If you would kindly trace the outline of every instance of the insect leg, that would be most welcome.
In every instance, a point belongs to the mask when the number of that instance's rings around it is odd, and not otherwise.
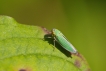
[[[51,37],[46,37],[49,38],[53,38]]]
[[[55,38],[53,41],[54,43],[54,48],[55,46],[55,40],[56,42]]]
[[[57,38],[53,37],[54,38],[53,43],[54,41],[54,47],[53,52],[55,49],[55,45],[56,39]]]
[[[55,48],[55,39],[53,41],[54,43],[54,45],[53,48],[54,46],[53,50],[54,52]]]

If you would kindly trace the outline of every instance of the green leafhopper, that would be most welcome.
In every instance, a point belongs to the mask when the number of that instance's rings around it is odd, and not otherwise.
[[[74,47],[66,38],[58,29],[53,29],[52,31],[52,35],[54,39],[54,44],[55,46],[55,41],[57,41],[63,48],[72,53],[77,53],[77,51]]]

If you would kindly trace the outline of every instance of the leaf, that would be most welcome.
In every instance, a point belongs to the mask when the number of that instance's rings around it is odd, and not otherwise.
[[[86,61],[80,53],[74,54],[72,54],[72,55],[62,48],[59,44],[56,44],[56,45],[55,49],[52,42],[52,39],[50,40],[44,38],[44,36],[50,33],[46,28],[44,28],[37,26],[33,26],[20,24],[16,22],[13,18],[6,16],[0,16],[0,71],[90,71],[90,69]],[[72,59],[71,57],[72,56]]]

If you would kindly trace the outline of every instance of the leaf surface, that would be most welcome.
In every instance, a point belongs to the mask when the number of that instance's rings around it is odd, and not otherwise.
[[[53,44],[49,42],[51,40],[45,40],[44,36],[47,34],[49,34],[49,31],[44,28],[37,26],[33,26],[21,24],[17,23],[13,18],[6,16],[0,16],[0,71],[90,71],[90,69],[86,61],[80,53],[74,54],[72,54],[72,58],[71,59],[71,54],[69,53],[60,46],[57,44],[58,45],[54,48]]]

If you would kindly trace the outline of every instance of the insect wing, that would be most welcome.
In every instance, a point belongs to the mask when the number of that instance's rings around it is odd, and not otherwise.
[[[74,47],[66,38],[63,34],[57,34],[59,35],[55,35],[56,40],[63,48],[72,53],[76,53],[77,51]]]

